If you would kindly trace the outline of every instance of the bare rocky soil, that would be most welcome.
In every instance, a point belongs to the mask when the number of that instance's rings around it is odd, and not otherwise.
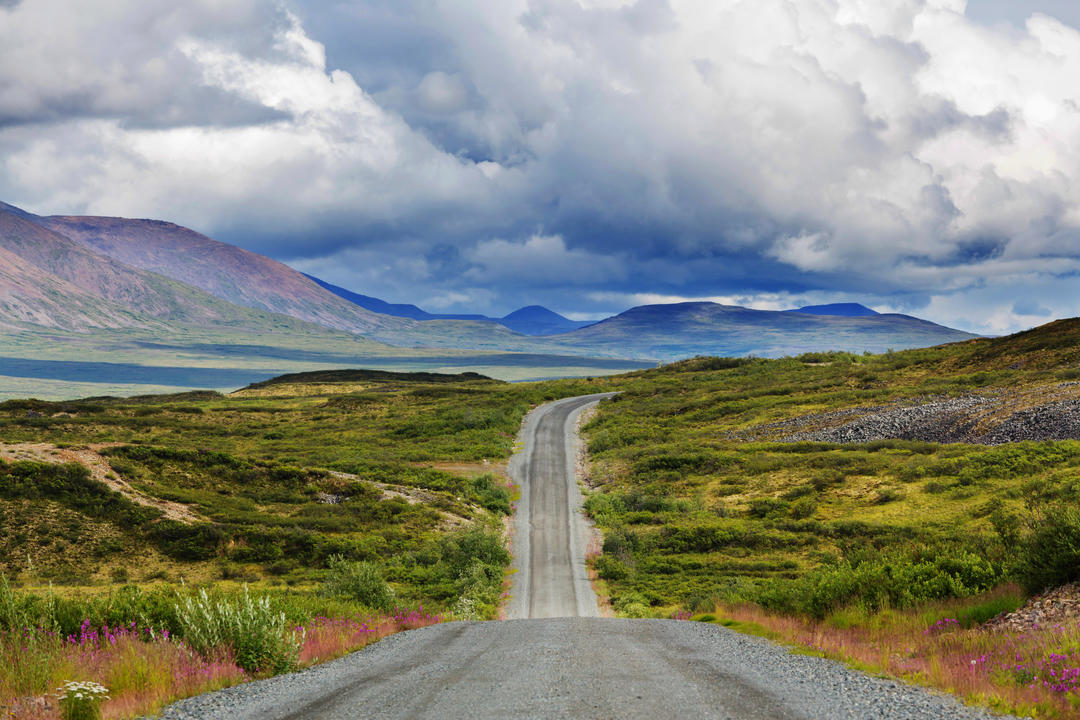
[[[1054,589],[1034,597],[1021,608],[1011,613],[1004,613],[986,623],[986,627],[997,630],[1013,632],[1023,632],[1034,628],[1061,625],[1067,622],[1076,622],[1080,617],[1080,582],[1075,582]]]
[[[197,516],[184,504],[147,496],[134,488],[114,471],[100,451],[118,443],[107,443],[63,448],[47,443],[0,443],[0,460],[15,462],[22,460],[46,463],[78,463],[87,468],[93,478],[137,504],[155,508],[162,511],[166,518],[185,523],[192,523],[198,520]]]
[[[997,391],[953,397],[930,397],[915,401],[905,400],[889,405],[848,409],[802,416],[777,423],[760,426],[736,435],[739,439],[860,443],[891,439],[944,443],[963,443],[997,445],[1011,442],[1080,439],[1080,399],[1075,382],[1024,391]]]

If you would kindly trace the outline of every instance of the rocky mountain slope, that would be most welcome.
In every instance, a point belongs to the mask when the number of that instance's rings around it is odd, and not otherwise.
[[[374,313],[329,293],[301,273],[270,258],[219,242],[186,228],[168,222],[107,217],[81,217],[53,216],[33,220],[39,224],[119,262],[146,270],[201,289],[214,296],[235,304],[287,315],[335,329],[366,334],[381,328],[397,328],[403,325],[398,319]]]
[[[19,214],[0,208],[0,273],[7,310],[2,319],[74,331],[105,327],[167,328],[174,325],[243,327],[296,326],[297,322],[291,318],[268,319],[267,315],[224,302],[194,287],[124,264],[93,251]]]

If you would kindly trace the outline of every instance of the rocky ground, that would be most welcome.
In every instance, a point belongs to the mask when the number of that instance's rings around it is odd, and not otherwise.
[[[1023,632],[1034,628],[1061,625],[1067,622],[1076,622],[1080,617],[1080,582],[1075,582],[1054,589],[1034,597],[1021,608],[1013,612],[1000,615],[988,622],[985,627],[998,630],[1013,632]]]
[[[995,445],[1011,442],[1080,439],[1080,396],[1075,383],[1065,383],[1049,387],[1023,391],[998,390],[955,397],[930,397],[917,400],[906,400],[888,405],[840,410],[797,417],[777,423],[759,426],[735,435],[738,439],[755,440],[810,441],[844,443],[861,443],[887,439],[899,439],[943,443],[965,443]]]

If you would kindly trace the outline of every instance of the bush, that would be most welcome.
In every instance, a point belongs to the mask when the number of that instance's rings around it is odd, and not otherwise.
[[[473,478],[471,482],[471,488],[480,505],[490,511],[498,514],[507,515],[511,514],[511,492],[510,488],[497,482],[494,476],[490,473]]]
[[[832,611],[845,606],[859,606],[874,612],[887,607],[906,608],[927,600],[969,596],[991,588],[1001,579],[1000,570],[984,559],[970,552],[963,551],[953,554],[937,554],[933,557],[908,556],[896,554],[882,557],[875,554],[862,561],[844,561],[832,566],[823,567],[794,581],[775,581],[763,589],[759,601],[765,607],[778,611],[804,613],[820,618]]]
[[[1043,508],[1034,514],[1029,521],[1030,531],[1020,542],[1018,555],[1017,572],[1018,579],[1026,591],[1033,593],[1080,579],[1080,510],[1072,506],[1053,506]]]
[[[322,590],[324,595],[353,600],[373,609],[387,611],[393,609],[395,600],[395,593],[382,577],[376,565],[370,562],[348,561],[340,555],[333,555],[328,560],[329,574],[324,581]]]
[[[624,563],[615,557],[606,554],[598,557],[594,560],[594,566],[599,577],[606,580],[618,581],[626,579],[630,575],[630,571]]]
[[[243,593],[235,598],[211,598],[204,588],[197,596],[186,595],[176,605],[175,610],[182,634],[188,645],[208,659],[225,651],[232,656],[238,666],[251,673],[279,673],[291,670],[298,666],[300,648],[303,641],[302,635],[289,629],[285,614],[274,610],[271,606],[269,597],[252,598],[246,586]]]
[[[815,498],[809,497],[804,497],[793,503],[790,508],[790,513],[791,517],[798,520],[810,518],[817,511],[817,502]]]

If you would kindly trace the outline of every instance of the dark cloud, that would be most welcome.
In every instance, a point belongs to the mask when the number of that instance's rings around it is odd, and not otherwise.
[[[1057,288],[1079,270],[1080,188],[1074,179],[1080,159],[1080,102],[1075,83],[1080,34],[1044,16],[1017,26],[1015,4],[954,0],[714,3],[653,0],[370,0],[340,4],[297,0],[282,7],[250,0],[176,6],[163,0],[93,0],[73,9],[61,0],[7,1],[0,48],[0,197],[41,211],[160,216],[284,260],[360,292],[447,309],[503,312],[534,301],[587,314],[618,310],[630,302],[703,297],[773,306],[844,298],[997,330],[1028,321],[1032,307],[1065,312],[1065,301],[1041,295],[1028,306],[1014,300],[1023,288]],[[981,307],[992,320],[973,321]]]
[[[1044,0],[1017,2],[1017,0],[968,0],[966,11],[968,16],[980,22],[991,24],[1007,21],[1021,27],[1034,12],[1044,13],[1075,27],[1080,27],[1080,8],[1074,0]]]

